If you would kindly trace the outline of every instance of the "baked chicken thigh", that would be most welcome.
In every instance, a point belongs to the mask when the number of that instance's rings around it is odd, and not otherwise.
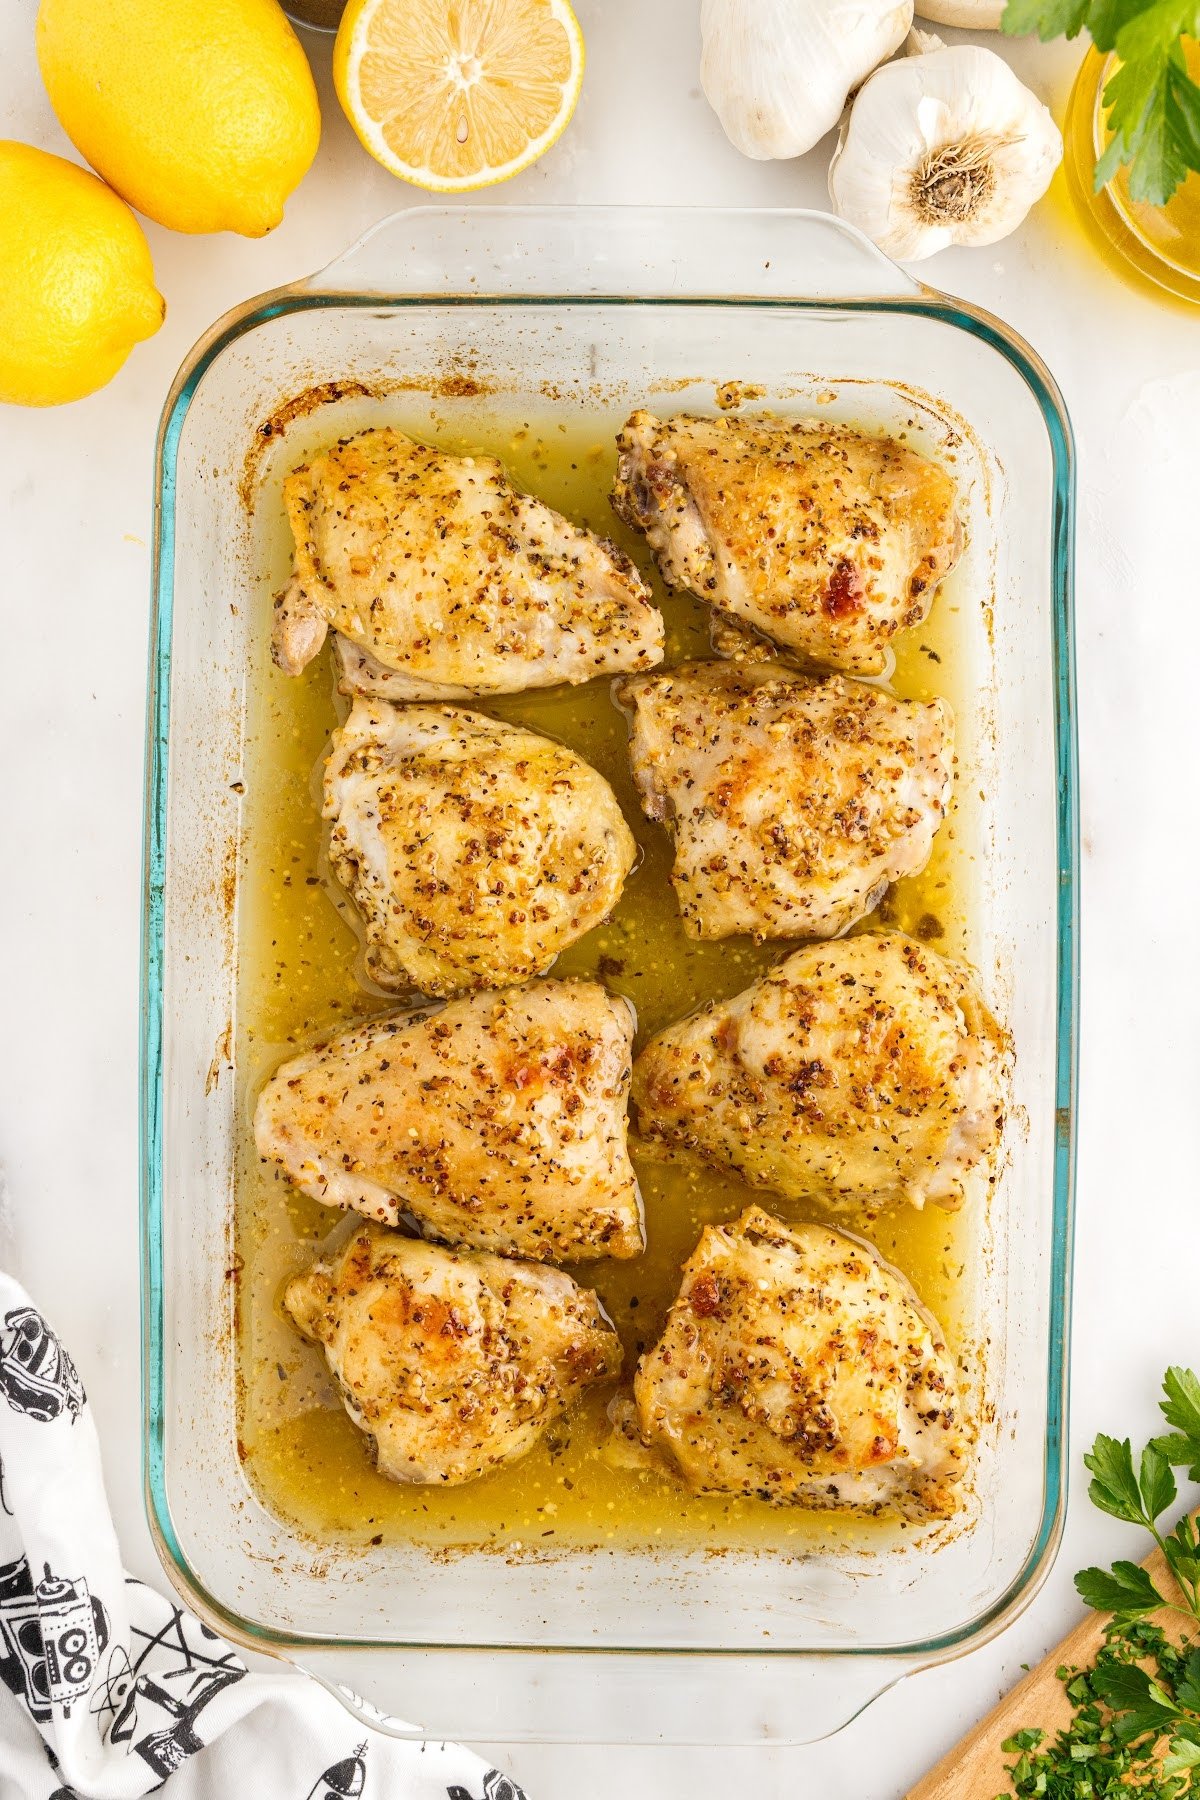
[[[644,581],[620,550],[511,486],[500,463],[491,457],[457,457],[383,427],[342,440],[287,476],[283,495],[295,542],[293,578],[276,602],[272,653],[283,672],[297,675],[319,650],[330,626],[354,647],[342,668],[345,682],[399,701],[513,692],[651,667],[663,657],[663,623]]]
[[[631,761],[646,813],[667,824],[676,845],[672,878],[687,933],[713,939],[744,931],[760,937],[831,937],[870,912],[891,882],[924,868],[950,796],[952,715],[945,700],[907,701],[838,675],[813,680],[774,663],[707,662],[624,680],[617,695],[632,713]]]
[[[641,1358],[633,1383],[639,1435],[696,1491],[733,1493],[819,1507],[889,1508],[910,1516],[948,1514],[967,1457],[952,1362],[936,1323],[924,1312],[908,1282],[866,1244],[817,1223],[789,1228],[759,1208],[750,1208],[732,1225],[706,1228],[685,1269],[660,1342]]]
[[[978,993],[973,970],[900,933],[861,935],[797,950],[733,1000],[708,1006],[663,1031],[646,1045],[635,1065],[632,1090],[642,1133],[693,1150],[715,1165],[734,1168],[749,1183],[792,1197],[814,1194],[876,1212],[893,1202],[960,1204],[970,1172],[989,1159],[1000,1141],[1005,1109],[1008,1040]]]
[[[640,1195],[628,1153],[626,1110],[634,1023],[631,1007],[594,982],[545,980],[529,986],[459,999],[438,1010],[384,1015],[317,1045],[281,1066],[259,1096],[255,1118],[257,1152],[311,1198],[393,1225],[406,1212],[430,1235],[453,1243],[551,1261],[636,1257],[643,1248]]]
[[[400,1483],[458,1485],[522,1456],[589,1386],[617,1377],[623,1360],[620,1342],[594,1294],[560,1271],[496,1256],[458,1253],[368,1226],[356,1232],[340,1254],[290,1282],[283,1303],[299,1329],[322,1347],[353,1422],[368,1435],[380,1472]]]
[[[331,866],[356,903],[366,930],[368,971],[382,987],[414,986],[436,996],[524,981],[547,970],[559,952],[603,920],[616,903],[636,857],[636,845],[609,785],[591,766],[560,744],[521,727],[453,707],[394,707],[386,702],[359,700],[334,738],[324,777],[324,814],[332,823],[329,851]]]
[[[645,410],[633,413],[618,438],[619,470],[612,503],[620,516],[645,534],[668,584],[688,589],[819,665],[859,674],[879,673],[892,635],[926,617],[935,589],[961,554],[955,483],[937,464],[893,440],[873,437],[837,423],[814,420],[792,423],[773,417],[712,419],[682,415],[663,422]]]

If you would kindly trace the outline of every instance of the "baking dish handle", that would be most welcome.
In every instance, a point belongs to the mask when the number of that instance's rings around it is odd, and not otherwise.
[[[874,1657],[651,1654],[441,1650],[357,1650],[305,1653],[300,1666],[334,1695],[363,1724],[406,1739],[454,1739],[493,1743],[546,1743],[685,1746],[802,1745],[834,1735],[898,1680],[924,1666],[910,1659]]]
[[[852,225],[818,211],[592,206],[419,206],[386,217],[307,283],[315,292],[467,298],[524,295],[541,298],[601,296],[671,299],[737,298],[833,301],[910,299],[924,290]]]

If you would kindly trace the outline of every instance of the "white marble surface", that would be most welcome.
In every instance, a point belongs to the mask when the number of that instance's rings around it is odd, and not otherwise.
[[[1200,410],[1200,320],[1126,288],[1092,258],[1060,195],[998,248],[936,258],[925,277],[1002,314],[1044,354],[1065,390],[1080,444],[1079,675],[1084,804],[1083,1055],[1073,1394],[1074,1496],[1059,1564],[1036,1602],[994,1645],[900,1685],[836,1738],[801,1750],[512,1749],[501,1754],[537,1800],[818,1795],[824,1800],[894,1800],[1073,1620],[1072,1571],[1089,1559],[1139,1548],[1088,1506],[1077,1459],[1096,1429],[1148,1430],[1159,1373],[1168,1361],[1200,1358],[1196,1278],[1195,1096],[1200,1089],[1200,954],[1193,913],[1194,848],[1195,420]],[[0,408],[0,487],[5,543],[5,878],[0,887],[0,1160],[0,1258],[22,1278],[69,1338],[98,1411],[112,1501],[129,1567],[160,1578],[143,1515],[139,1458],[136,1068],[143,714],[154,432],[161,401],[186,348],[215,316],[251,294],[321,266],[375,218],[418,199],[361,153],[329,92],[326,40],[310,39],[327,118],[318,161],[269,239],[183,238],[148,228],[168,321],[107,389],[80,405],[39,414]],[[828,144],[797,164],[752,165],[729,148],[697,89],[697,0],[577,0],[590,57],[577,119],[556,151],[492,200],[821,205]],[[34,0],[10,0],[0,16],[0,132],[71,154],[43,95],[32,51]],[[1013,59],[1061,116],[1078,49],[1020,45]]]

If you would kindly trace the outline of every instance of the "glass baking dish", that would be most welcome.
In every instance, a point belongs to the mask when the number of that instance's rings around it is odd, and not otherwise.
[[[249,302],[214,325],[180,370],[161,422],[146,804],[143,1148],[145,1485],[152,1531],[168,1574],[187,1600],[229,1636],[345,1679],[350,1649],[357,1683],[433,1731],[459,1736],[730,1742],[820,1736],[900,1675],[954,1655],[998,1631],[1036,1591],[1056,1548],[1063,1515],[1074,1122],[1077,840],[1071,607],[1073,476],[1070,428],[1054,381],[1032,350],[991,316],[915,283],[845,225],[817,213],[425,207],[386,220],[323,273]],[[546,407],[609,407],[614,420],[656,393],[668,409],[713,408],[715,385],[751,383],[758,403],[795,415],[816,409],[951,444],[968,516],[964,592],[978,706],[958,723],[963,759],[982,795],[970,952],[1013,1032],[1017,1052],[1012,1127],[997,1197],[979,1213],[974,1331],[982,1370],[973,1402],[979,1438],[971,1501],[955,1528],[832,1539],[822,1552],[588,1549],[555,1555],[433,1554],[416,1544],[350,1547],[302,1536],[261,1505],[238,1459],[232,1220],[235,1150],[246,1123],[235,1102],[235,1018],[247,667],[265,551],[252,500],[265,436],[317,407],[336,433],[349,397],[373,396],[383,415],[436,386],[442,410],[483,387]]]

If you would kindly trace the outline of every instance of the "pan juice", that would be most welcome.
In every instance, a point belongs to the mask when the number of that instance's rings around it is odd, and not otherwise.
[[[284,473],[335,437],[382,421],[464,453],[487,451],[503,460],[516,484],[622,545],[651,580],[667,623],[667,664],[711,655],[706,607],[690,596],[663,589],[645,545],[609,508],[623,405],[590,409],[476,394],[442,400],[406,393],[341,402],[293,422],[262,473],[256,496],[252,659],[246,687],[242,869],[239,895],[236,1051],[240,1137],[235,1206],[240,1453],[250,1483],[267,1509],[316,1537],[351,1544],[416,1540],[442,1551],[487,1545],[514,1555],[581,1546],[792,1547],[802,1555],[832,1544],[877,1544],[896,1524],[730,1497],[698,1497],[668,1478],[619,1466],[606,1455],[612,1389],[594,1391],[522,1460],[460,1488],[402,1487],[375,1472],[365,1439],[346,1416],[321,1352],[298,1335],[279,1303],[286,1281],[358,1221],[304,1197],[257,1158],[251,1131],[255,1097],[278,1063],[324,1035],[404,1002],[366,986],[352,912],[325,865],[319,777],[329,735],[348,708],[336,692],[329,645],[298,679],[279,674],[269,657],[271,600],[290,570],[290,541],[279,491]],[[696,1156],[632,1144],[645,1208],[647,1251],[633,1262],[597,1261],[570,1271],[599,1294],[625,1345],[627,1378],[658,1332],[703,1225],[732,1219],[753,1202],[787,1220],[823,1218],[866,1237],[913,1282],[973,1381],[972,1296],[981,1243],[981,1194],[959,1211],[897,1209],[868,1224],[811,1202],[789,1202],[706,1166]],[[558,958],[552,975],[597,977],[637,1007],[638,1042],[709,999],[733,996],[796,945],[739,938],[701,943],[684,937],[669,877],[671,850],[666,830],[644,819],[629,770],[626,722],[603,679],[584,686],[457,703],[537,729],[568,744],[607,777],[638,840],[642,856],[612,917]],[[881,916],[953,954],[968,952],[979,799],[960,759],[953,801],[927,871],[890,889]],[[962,718],[972,706],[970,602],[952,577],[939,592],[927,624],[900,637],[892,688],[906,697],[946,696]]]

